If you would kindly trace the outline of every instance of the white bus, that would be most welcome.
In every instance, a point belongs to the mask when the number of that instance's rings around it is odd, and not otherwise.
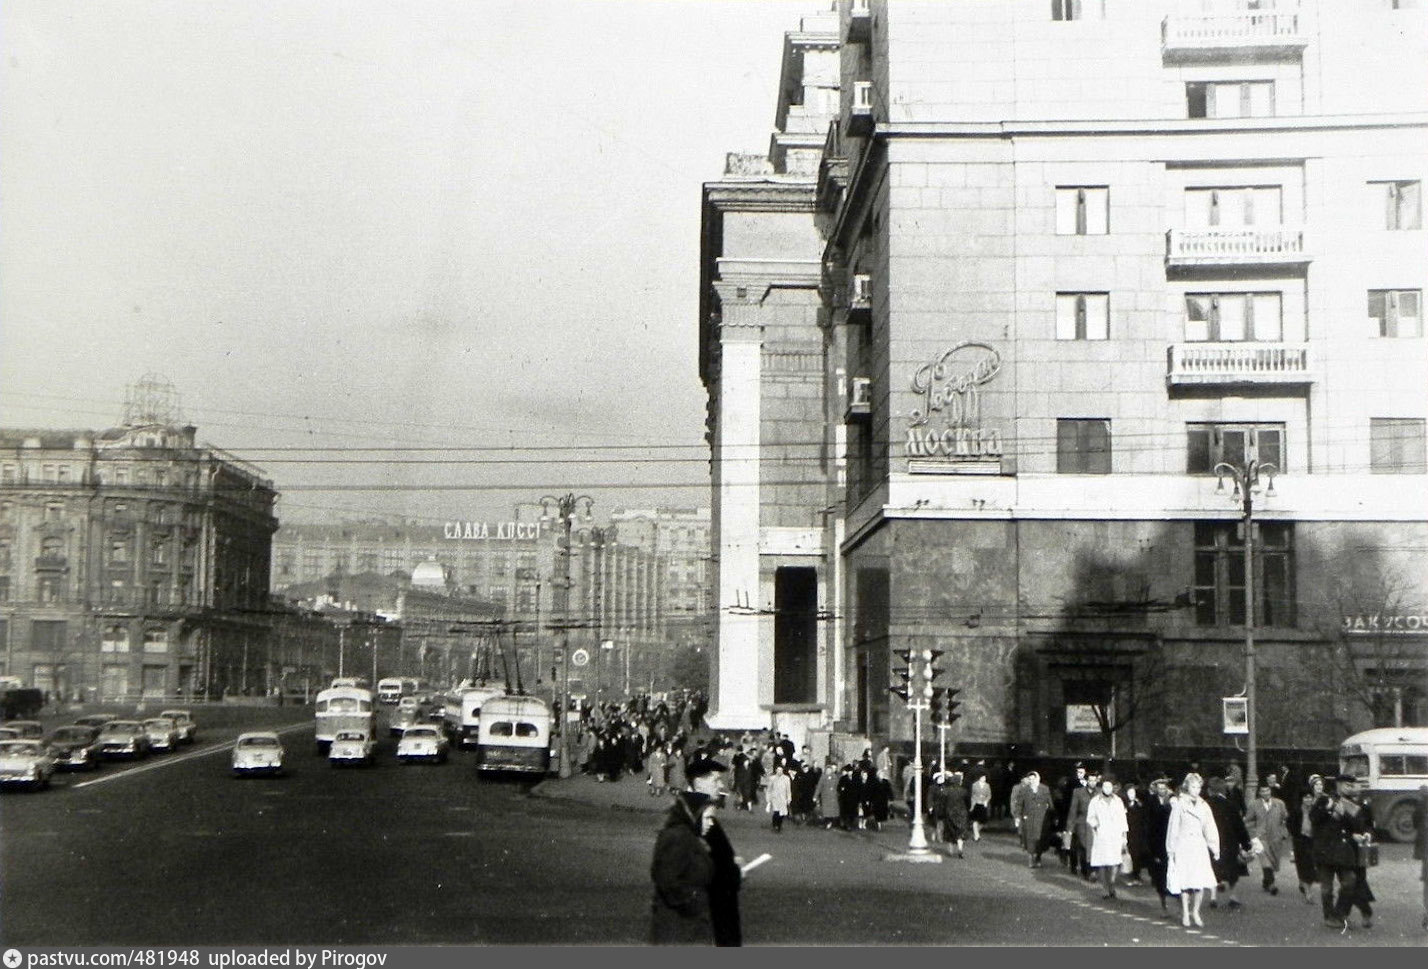
[[[544,774],[549,771],[552,715],[550,707],[544,700],[531,696],[506,695],[487,699],[482,707],[478,734],[477,767],[482,772],[514,772]]]
[[[387,677],[379,680],[377,686],[377,698],[380,703],[388,705],[396,704],[405,692],[404,685],[407,681],[399,677]]]
[[[373,695],[369,690],[348,686],[337,686],[318,692],[315,702],[316,742],[319,753],[325,754],[339,731],[350,730],[361,730],[373,737]]]
[[[448,733],[461,748],[475,747],[479,741],[479,729],[483,706],[486,700],[504,695],[504,689],[490,687],[468,687],[455,690],[448,696],[445,705],[444,717]]]
[[[1350,736],[1341,743],[1339,755],[1341,772],[1356,777],[1364,784],[1377,826],[1393,841],[1410,842],[1414,839],[1413,811],[1420,787],[1428,784],[1428,727],[1375,728]]]

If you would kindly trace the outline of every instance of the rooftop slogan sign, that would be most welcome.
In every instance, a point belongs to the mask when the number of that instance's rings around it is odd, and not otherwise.
[[[525,522],[507,521],[491,523],[480,521],[450,521],[444,523],[444,538],[448,540],[534,540],[540,538],[541,526],[539,522]]]

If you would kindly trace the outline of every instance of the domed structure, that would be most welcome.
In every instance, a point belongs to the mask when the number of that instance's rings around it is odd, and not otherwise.
[[[451,578],[449,569],[434,559],[430,559],[417,565],[412,572],[411,583],[413,587],[445,593],[449,593],[451,586]]]

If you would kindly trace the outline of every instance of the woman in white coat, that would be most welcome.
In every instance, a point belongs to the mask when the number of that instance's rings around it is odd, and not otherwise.
[[[1101,780],[1098,793],[1088,805],[1087,824],[1093,834],[1089,865],[1098,871],[1105,899],[1116,898],[1115,878],[1128,842],[1128,825],[1125,805],[1116,793],[1113,779],[1106,777]]]
[[[1218,830],[1208,803],[1200,797],[1204,781],[1198,773],[1190,773],[1185,778],[1179,795],[1172,800],[1166,835],[1167,871],[1166,881],[1168,893],[1181,896],[1182,926],[1203,926],[1200,911],[1204,890],[1215,888],[1217,881],[1212,865],[1212,858],[1218,858],[1220,844]]]
[[[791,804],[791,781],[782,760],[776,762],[773,775],[769,779],[766,795],[766,808],[772,815],[772,827],[775,832],[781,832],[783,819],[789,812]]]

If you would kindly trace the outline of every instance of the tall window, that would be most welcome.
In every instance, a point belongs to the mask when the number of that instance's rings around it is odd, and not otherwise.
[[[1274,81],[1244,81],[1240,82],[1191,82],[1186,84],[1188,118],[1230,118],[1269,117],[1275,114]]]
[[[1057,419],[1057,473],[1076,474],[1107,474],[1111,472],[1110,419]]]
[[[1107,340],[1109,333],[1109,297],[1107,293],[1057,293],[1056,298],[1056,340]]]
[[[1245,620],[1245,588],[1243,524],[1235,522],[1200,522],[1195,524],[1194,568],[1196,624],[1210,626],[1243,625]],[[1289,523],[1256,523],[1254,555],[1256,601],[1255,626],[1294,626],[1295,620],[1293,525]]]
[[[1226,424],[1192,423],[1187,425],[1187,472],[1191,474],[1210,474],[1218,463],[1225,462],[1242,468],[1252,459],[1273,463],[1281,472],[1286,470],[1284,459],[1284,424]]]
[[[1391,230],[1414,230],[1422,228],[1421,215],[1421,182],[1416,180],[1369,182],[1370,187],[1380,196],[1384,218],[1384,228]]]
[[[1185,337],[1187,341],[1233,342],[1242,341],[1277,342],[1283,338],[1281,293],[1192,293],[1186,295],[1186,314]]]
[[[1109,188],[1105,186],[1085,186],[1081,187],[1056,187],[1056,234],[1061,235],[1095,235],[1108,233]]]
[[[1256,226],[1280,226],[1283,221],[1282,190],[1279,186],[1188,187],[1185,192],[1185,217],[1187,229],[1242,228]]]
[[[117,624],[105,626],[102,634],[101,643],[101,653],[128,653],[130,649],[130,639],[128,627]]]
[[[1372,474],[1422,474],[1428,471],[1428,452],[1425,448],[1425,420],[1405,418],[1370,418],[1371,460]]]
[[[1069,21],[1104,17],[1104,0],[1052,0],[1052,21]]]
[[[1368,290],[1368,315],[1375,324],[1375,329],[1379,337],[1422,337],[1421,290]]]

